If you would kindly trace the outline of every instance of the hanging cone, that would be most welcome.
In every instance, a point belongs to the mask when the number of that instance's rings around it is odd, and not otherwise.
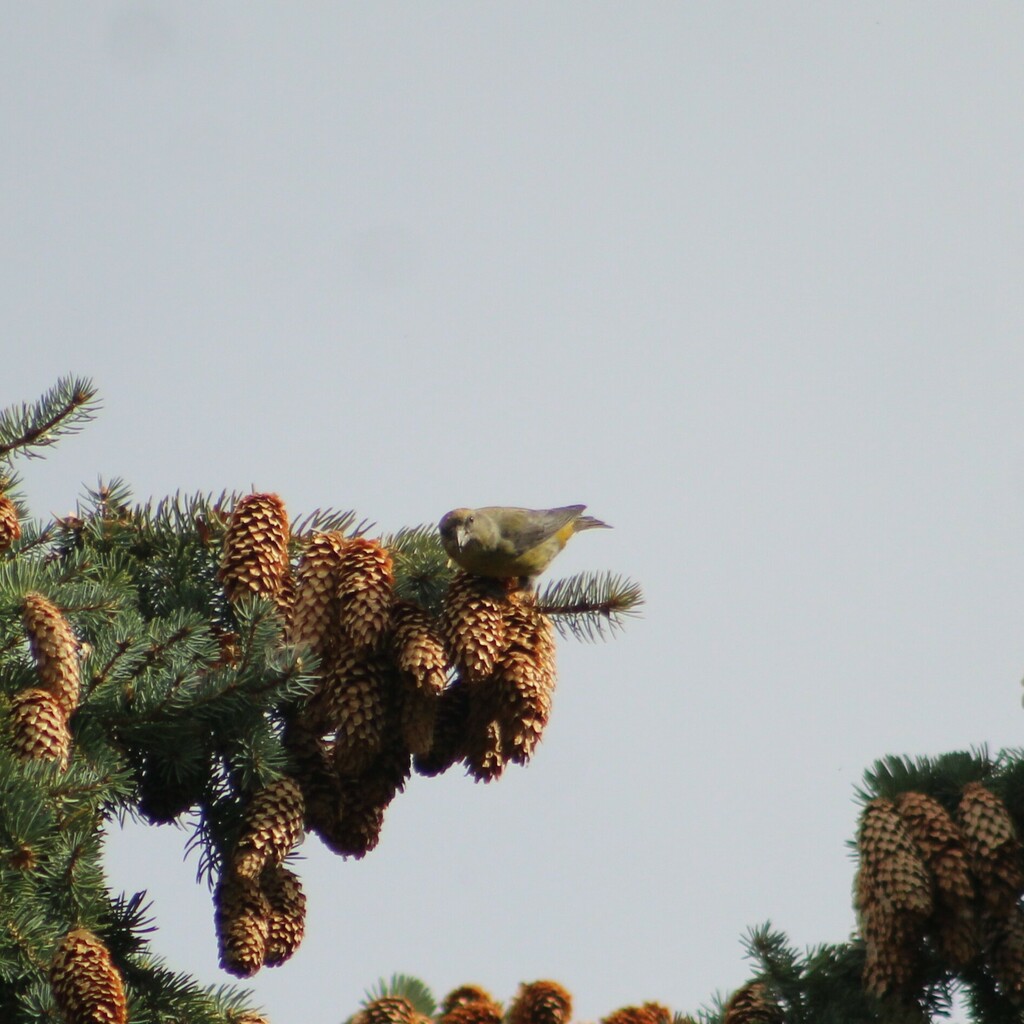
[[[31,647],[41,685],[56,698],[67,718],[78,707],[80,687],[78,644],[69,623],[58,608],[40,593],[29,593],[24,599],[22,616],[23,625]]]
[[[412,683],[414,687],[428,694],[439,695],[444,689],[449,669],[448,658],[439,632],[431,615],[421,607],[402,601],[392,608],[392,631],[390,645],[392,660],[403,677]]]
[[[349,540],[343,554],[343,561],[335,593],[337,602],[339,627],[351,650],[361,650],[376,647],[383,637],[390,621],[394,579],[391,555],[376,541],[360,538]]]
[[[229,973],[238,977],[251,977],[263,966],[269,932],[270,907],[256,880],[240,878],[229,874],[222,878],[214,894],[216,931],[217,931],[221,967]]]
[[[298,565],[295,582],[295,593],[290,612],[288,634],[290,643],[306,643],[321,658],[330,644],[334,642],[337,630],[335,593],[340,579],[343,554],[348,541],[340,531],[313,534]]]
[[[931,924],[944,957],[953,967],[962,967],[972,959],[978,949],[978,927],[973,905],[974,888],[969,869],[969,860],[960,832],[949,813],[939,802],[924,794],[907,791],[896,798],[896,807],[934,880],[934,910]]]
[[[497,662],[494,679],[499,691],[500,710],[498,715],[502,734],[502,746],[511,761],[521,764],[527,763],[548,721],[555,684],[555,653],[554,630],[550,618],[538,612],[534,606],[520,598],[517,603],[513,603],[506,618],[508,646]]]
[[[269,905],[268,924],[268,934],[263,962],[268,966],[277,966],[288,960],[301,944],[305,929],[306,900],[299,878],[291,871],[282,865],[273,865],[265,868],[260,885]]]
[[[658,1003],[648,1002],[639,1007],[631,1006],[620,1009],[602,1019],[601,1024],[671,1024],[673,1016],[669,1009]],[[678,1023],[685,1024],[690,1018],[685,1018]]]
[[[277,494],[255,493],[241,498],[235,506],[224,536],[222,557],[218,574],[229,600],[236,601],[245,596],[255,596],[277,600],[281,595],[284,582],[290,572],[288,547],[290,531],[284,503]]]
[[[16,507],[12,501],[5,495],[0,495],[0,553],[6,551],[21,535],[21,529]]]
[[[723,1024],[783,1024],[784,1019],[780,1008],[763,983],[750,983],[736,991],[726,1004],[723,1016]]]
[[[352,1019],[351,1024],[417,1024],[421,1017],[408,999],[400,996],[385,996],[369,1001]]]
[[[470,706],[470,687],[462,680],[457,677],[442,694],[438,701],[430,748],[426,754],[414,753],[413,765],[417,773],[426,776],[434,776],[442,773],[465,756]]]
[[[407,682],[399,696],[400,730],[404,745],[415,755],[427,755],[432,748],[435,726],[437,719],[440,696],[409,687]]]
[[[466,755],[464,761],[469,772],[477,782],[489,783],[501,777],[508,760],[508,752],[504,749],[501,724],[498,718],[499,710],[493,694],[480,694],[478,686],[471,695],[471,701]]]
[[[306,826],[323,837],[325,830],[329,835],[337,822],[340,805],[340,787],[333,763],[333,746],[299,721],[292,720],[286,723],[283,738],[284,744],[289,753],[295,778],[303,794]]]
[[[50,980],[55,1002],[69,1024],[125,1024],[127,1017],[127,1005],[121,976],[104,944],[95,934],[83,927],[68,932],[57,948],[50,970]]]
[[[359,772],[373,760],[381,748],[385,732],[396,698],[392,667],[383,658],[350,651],[331,661],[325,668],[323,683],[320,690],[308,703],[302,713],[302,721],[315,733],[335,732],[335,760],[339,770],[348,773]]]
[[[572,998],[569,992],[556,982],[550,981],[539,981],[528,984],[523,983],[509,1009],[507,1024],[568,1024],[572,1015]]]
[[[856,883],[856,903],[866,947],[865,988],[877,995],[908,988],[916,973],[918,951],[925,924],[933,909],[931,878],[908,830],[891,800],[877,797],[867,804],[862,815],[858,837],[860,860]]]
[[[235,873],[241,878],[258,879],[267,864],[280,864],[292,849],[302,832],[304,819],[304,803],[301,789],[295,780],[286,775],[267,785],[255,794],[246,810],[244,827],[235,848],[232,865]]]
[[[1003,994],[1017,1006],[1024,1006],[1024,910],[1018,904],[1007,914],[999,918],[986,918],[987,954],[986,958],[992,974]]]
[[[453,579],[445,596],[441,622],[442,631],[452,661],[468,681],[475,682],[491,676],[498,658],[506,646],[505,629],[505,616],[508,606],[505,589],[500,582],[459,572]]]
[[[64,713],[56,698],[47,690],[32,688],[17,693],[11,701],[12,752],[21,760],[56,760],[63,770],[68,764],[71,739]]]
[[[998,797],[979,782],[973,782],[964,786],[957,814],[957,820],[960,826],[979,893],[987,909],[998,916],[1008,914],[1016,904],[1024,889],[1024,873],[1021,866],[1021,848],[1012,819],[1005,805]]]
[[[339,775],[340,803],[337,822],[326,843],[335,853],[360,859],[377,845],[384,820],[385,811],[396,794],[403,789],[409,774],[409,753],[396,743],[384,746],[374,763],[366,771],[354,776]]]

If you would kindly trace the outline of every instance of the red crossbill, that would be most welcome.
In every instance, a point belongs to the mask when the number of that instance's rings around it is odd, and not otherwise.
[[[451,560],[469,573],[493,578],[534,577],[544,571],[574,533],[593,528],[609,528],[607,524],[595,518],[581,515],[586,505],[573,505],[564,507],[539,510],[511,507],[459,508],[447,513],[438,524],[442,543]]]

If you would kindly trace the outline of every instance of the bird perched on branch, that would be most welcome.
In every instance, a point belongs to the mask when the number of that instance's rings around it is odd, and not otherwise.
[[[610,528],[607,524],[593,517],[582,515],[586,505],[573,505],[557,508],[537,510],[498,506],[473,509],[461,508],[448,512],[439,523],[442,545],[455,563],[471,574],[494,578],[535,577],[545,570],[574,533],[593,528]]]

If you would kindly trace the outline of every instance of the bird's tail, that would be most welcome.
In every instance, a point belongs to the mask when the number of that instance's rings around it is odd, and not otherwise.
[[[592,516],[582,516],[574,521],[575,532],[596,528],[612,528],[610,525]]]

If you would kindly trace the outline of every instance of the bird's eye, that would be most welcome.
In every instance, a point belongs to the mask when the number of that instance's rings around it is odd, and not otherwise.
[[[475,518],[473,515],[468,515],[470,516],[467,516],[465,521],[466,525],[469,525],[473,523]]]

